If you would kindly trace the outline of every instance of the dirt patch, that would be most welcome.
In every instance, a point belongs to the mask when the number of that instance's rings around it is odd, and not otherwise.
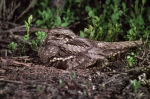
[[[38,63],[36,64],[31,61],[30,62],[20,61],[15,60],[12,58],[2,58],[1,56],[0,78],[0,97],[4,99],[35,99],[33,98],[40,99],[69,99],[67,98],[76,99],[130,99],[147,99],[150,97],[149,92],[149,88],[148,84],[143,85],[142,83],[138,90],[134,90],[133,86],[130,83],[131,80],[135,80],[136,78],[138,81],[138,77],[144,72],[141,71],[142,67],[136,67],[135,69],[131,69],[127,68],[127,65],[125,61],[118,61],[112,62],[112,64],[102,69],[96,68],[92,68],[84,70],[85,69],[81,69],[74,71],[70,71],[58,69],[51,67],[45,66]],[[28,57],[27,60],[34,59],[29,57]],[[148,76],[148,70],[145,74]],[[146,63],[148,62],[144,62],[143,65]],[[17,61],[18,63],[14,62]],[[9,59],[9,63],[8,62]]]

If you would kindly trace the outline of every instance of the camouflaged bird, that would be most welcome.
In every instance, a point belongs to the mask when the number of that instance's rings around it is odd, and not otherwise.
[[[55,28],[57,29],[52,29],[49,31],[47,36],[43,41],[38,51],[38,55],[43,63],[46,64],[50,65],[48,66],[53,66],[57,68],[66,69],[73,69],[86,68],[96,63],[96,62],[100,62],[112,56],[114,56],[119,53],[125,52],[128,49],[132,47],[134,47],[138,45],[140,45],[143,43],[140,41],[134,41],[116,42],[107,42],[95,41],[88,39],[80,37],[74,34],[71,30],[62,28]]]

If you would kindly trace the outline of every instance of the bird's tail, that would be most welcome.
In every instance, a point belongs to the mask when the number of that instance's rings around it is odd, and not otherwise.
[[[104,57],[108,57],[115,56],[117,54],[122,53],[126,51],[127,51],[127,49],[138,46],[143,44],[142,41],[126,41],[122,42],[100,42],[97,44],[98,46],[101,50],[101,52],[106,56]]]

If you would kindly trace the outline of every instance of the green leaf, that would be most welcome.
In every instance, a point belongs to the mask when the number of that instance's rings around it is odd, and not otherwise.
[[[141,86],[141,82],[136,80],[133,80],[131,83],[132,87],[133,85],[134,91],[137,91]]]
[[[146,0],[142,0],[142,4],[143,6],[146,2]]]
[[[42,7],[46,5],[44,4],[46,3],[42,2],[40,4]]]
[[[64,86],[64,84],[62,80],[60,78],[59,81],[59,86],[62,87]]]
[[[59,17],[57,17],[55,21],[55,25],[58,26],[62,25],[61,24],[61,18]]]
[[[26,28],[30,26],[28,24],[25,20],[25,24]]]
[[[23,38],[26,43],[29,39],[29,35],[27,34],[28,35],[24,35]]]
[[[123,10],[125,13],[126,9],[126,6],[124,2],[122,4]]]
[[[86,6],[86,11],[89,12],[92,10],[90,6]]]
[[[41,25],[42,25],[46,22],[43,20],[38,20],[37,19],[36,24]]]
[[[74,78],[76,77],[76,72],[72,72],[72,73],[71,77]]]
[[[67,27],[68,25],[68,23],[66,22],[64,23],[62,23],[61,26],[63,27]]]
[[[9,49],[13,51],[15,51],[17,48],[18,44],[14,42],[11,42],[8,46]]]
[[[106,4],[109,5],[110,4],[110,0],[106,0]]]
[[[138,18],[134,21],[140,25],[144,25],[144,21],[142,17],[142,15],[138,16]]]
[[[118,19],[119,18],[117,14],[112,14],[111,18],[113,21],[117,21]]]
[[[41,40],[42,39],[46,37],[46,33],[42,31],[40,31],[36,32],[36,34],[37,38]]]
[[[48,13],[44,11],[44,17],[45,15],[44,19],[45,18],[44,20],[49,20],[49,18],[50,18]]]
[[[95,25],[96,25],[97,21],[96,19],[92,18],[92,24]]]
[[[85,35],[83,31],[80,31],[80,35],[81,37],[85,37]]]
[[[93,17],[94,16],[94,12],[92,11],[91,11],[88,13],[89,17]]]
[[[39,15],[42,15],[42,13],[39,9],[38,11]]]
[[[29,24],[25,21],[25,25],[27,32],[28,34],[29,32],[29,28],[30,28]]]
[[[74,0],[74,2],[79,3],[83,1],[80,0]]]
[[[28,24],[31,24],[33,17],[31,14],[28,19]]]

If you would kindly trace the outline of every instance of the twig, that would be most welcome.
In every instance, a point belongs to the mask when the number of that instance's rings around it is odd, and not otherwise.
[[[20,42],[23,43],[24,43],[24,40],[20,37],[19,36],[17,37],[14,35],[12,31],[8,31],[16,41],[20,43]],[[29,43],[28,42],[28,44],[29,44]]]
[[[36,1],[37,0],[32,0],[32,2],[30,4],[21,14],[15,21],[22,17],[24,14],[30,10],[30,8],[32,8],[34,4]]]
[[[17,66],[22,65],[27,67],[31,66],[31,63],[25,63],[16,61],[12,59],[5,59],[1,57],[0,58],[0,63],[1,67],[3,65],[13,65]]]
[[[107,79],[107,80],[102,83],[103,84],[105,85],[110,83],[111,82],[116,82],[116,78],[122,75],[127,75],[127,73],[119,73],[121,74],[117,74],[112,77]]]
[[[8,30],[2,31],[0,31],[0,33],[7,33],[11,31],[12,32],[26,32],[27,31],[25,27],[25,25],[22,25]],[[42,31],[47,32],[50,30],[48,29],[41,28],[31,27],[30,30],[30,32],[38,31]]]
[[[132,72],[135,71],[141,70],[143,67],[136,67],[136,68],[124,71],[127,73],[127,72],[131,72],[132,70]],[[150,64],[149,66],[145,66],[148,68],[150,68]]]
[[[16,7],[15,5],[15,7],[8,16],[7,19],[7,20],[11,19],[15,10],[20,6],[20,1],[17,5]]]
[[[6,82],[10,83],[23,84],[23,82],[19,81],[8,80],[0,79],[1,82]]]
[[[6,6],[5,7],[5,3],[6,5],[5,0],[1,0],[0,7],[0,18],[3,14],[1,13],[6,11],[2,11],[5,10]]]

